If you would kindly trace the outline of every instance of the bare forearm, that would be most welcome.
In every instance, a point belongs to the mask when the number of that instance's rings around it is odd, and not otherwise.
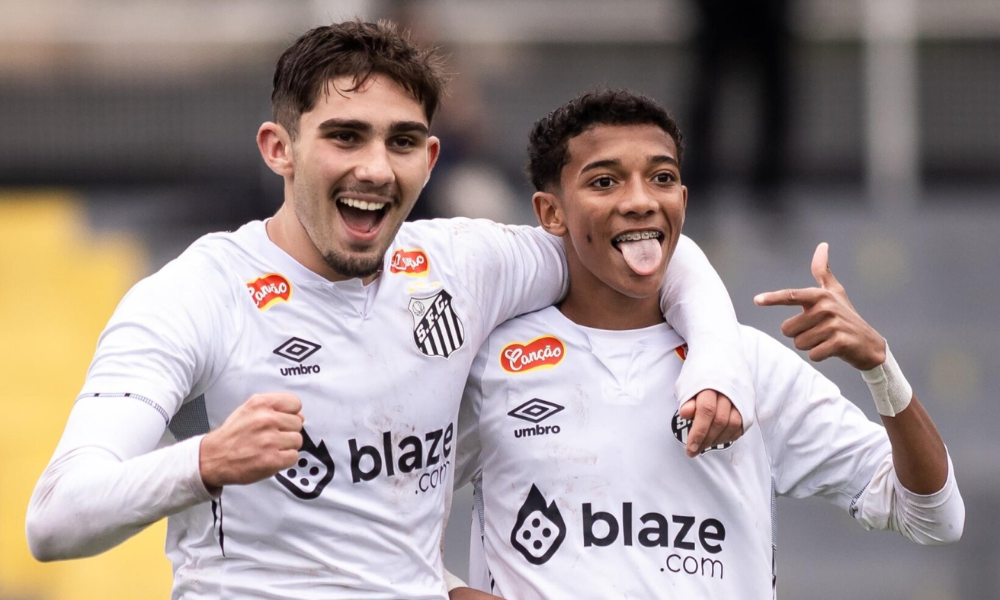
[[[945,484],[948,473],[947,452],[938,431],[924,408],[915,395],[907,408],[894,417],[881,416],[892,446],[893,463],[899,482],[912,493],[926,495],[940,491]]]
[[[494,600],[502,597],[497,596],[470,588],[463,587],[461,588],[457,588],[449,592],[449,596],[450,600]]]

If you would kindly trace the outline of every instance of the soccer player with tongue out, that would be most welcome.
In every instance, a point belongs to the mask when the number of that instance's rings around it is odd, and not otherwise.
[[[272,218],[201,238],[175,260],[134,287],[120,304],[103,334],[53,460],[40,478],[25,518],[29,544],[36,558],[46,561],[90,556],[112,548],[161,518],[168,518],[167,553],[173,564],[175,599],[442,600],[446,592],[439,546],[455,463],[455,420],[472,361],[489,332],[506,319],[551,305],[566,293],[567,269],[563,241],[538,228],[464,219],[404,222],[436,164],[442,142],[431,133],[431,123],[444,89],[443,67],[434,51],[416,47],[390,23],[346,22],[315,28],[298,38],[277,60],[272,97],[274,119],[258,127],[257,144],[264,162],[283,181],[283,204]],[[692,354],[678,383],[678,396],[700,407],[699,433],[691,435],[691,450],[742,434],[754,416],[749,370],[742,356],[731,302],[719,278],[693,242],[683,239],[651,309],[691,336]],[[649,281],[649,269],[662,268],[678,240],[679,225],[659,211],[649,219],[617,219],[615,228],[573,241],[572,261],[590,251],[608,261],[606,268],[636,280]],[[549,346],[524,353],[556,361],[560,350]],[[673,388],[661,391],[675,405]]]
[[[761,305],[790,304],[805,309],[781,327],[815,361],[836,355],[863,372],[884,425],[874,424],[831,383],[790,350],[756,330],[742,327],[740,343],[754,372],[757,425],[738,440],[706,447],[695,461],[685,457],[694,406],[678,407],[668,393],[687,357],[685,340],[665,322],[656,299],[664,268],[673,258],[684,221],[688,192],[681,179],[682,139],[674,120],[653,100],[623,90],[604,90],[573,99],[534,124],[529,147],[534,209],[542,228],[565,241],[570,277],[569,292],[560,304],[507,321],[487,338],[473,363],[459,417],[456,486],[473,483],[475,495],[469,588],[453,578],[451,600],[554,598],[770,600],[776,596],[775,496],[822,496],[848,512],[866,529],[891,529],[920,544],[949,544],[961,537],[965,512],[946,450],[930,418],[912,392],[881,335],[861,319],[827,266],[827,245],[818,247],[812,269],[819,287],[761,294],[754,300]]]

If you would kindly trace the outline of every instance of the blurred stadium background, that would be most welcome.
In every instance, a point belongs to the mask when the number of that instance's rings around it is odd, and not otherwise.
[[[1000,599],[1000,536],[992,516],[1000,498],[998,319],[1000,309],[1000,3],[994,0],[539,0],[318,1],[314,0],[0,0],[0,339],[3,418],[0,422],[0,600],[168,598],[171,571],[162,551],[162,523],[101,558],[42,565],[30,558],[24,537],[24,512],[33,486],[53,450],[87,367],[98,334],[127,287],[177,254],[199,235],[270,215],[280,203],[281,183],[260,161],[253,139],[259,123],[269,118],[270,79],[277,54],[309,27],[348,17],[394,17],[451,54],[454,87],[434,128],[445,144],[442,161],[417,209],[421,216],[461,214],[530,223],[529,189],[520,173],[529,124],[568,97],[599,84],[625,86],[648,93],[672,108],[688,135],[690,204],[686,231],[702,245],[728,284],[741,320],[776,335],[787,310],[754,308],[754,292],[810,284],[809,259],[817,241],[830,241],[832,266],[861,312],[886,336],[950,446],[968,511],[965,538],[946,549],[919,548],[892,534],[863,532],[850,518],[820,500],[778,502],[779,594],[781,598],[951,600]],[[465,571],[470,493],[457,496],[446,560],[458,574]],[[841,364],[819,365],[874,419],[876,415],[860,378]]]

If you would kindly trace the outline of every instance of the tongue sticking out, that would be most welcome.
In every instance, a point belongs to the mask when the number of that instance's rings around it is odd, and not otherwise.
[[[621,241],[618,246],[628,266],[637,274],[641,276],[647,276],[653,273],[660,265],[662,254],[662,249],[658,239],[647,239],[635,241]]]
[[[338,208],[341,216],[345,224],[349,229],[364,233],[369,233],[377,226],[383,211],[374,211],[357,209],[343,204],[338,204]]]

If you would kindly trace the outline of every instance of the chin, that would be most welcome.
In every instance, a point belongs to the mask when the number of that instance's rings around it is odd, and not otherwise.
[[[644,299],[654,295],[658,297],[662,281],[662,276],[652,275],[646,276],[630,275],[622,282],[617,291],[626,296],[637,299]]]
[[[349,252],[343,253],[332,251],[324,254],[323,258],[328,267],[340,275],[351,278],[364,278],[375,274],[382,268],[385,251],[377,254],[370,252]]]

